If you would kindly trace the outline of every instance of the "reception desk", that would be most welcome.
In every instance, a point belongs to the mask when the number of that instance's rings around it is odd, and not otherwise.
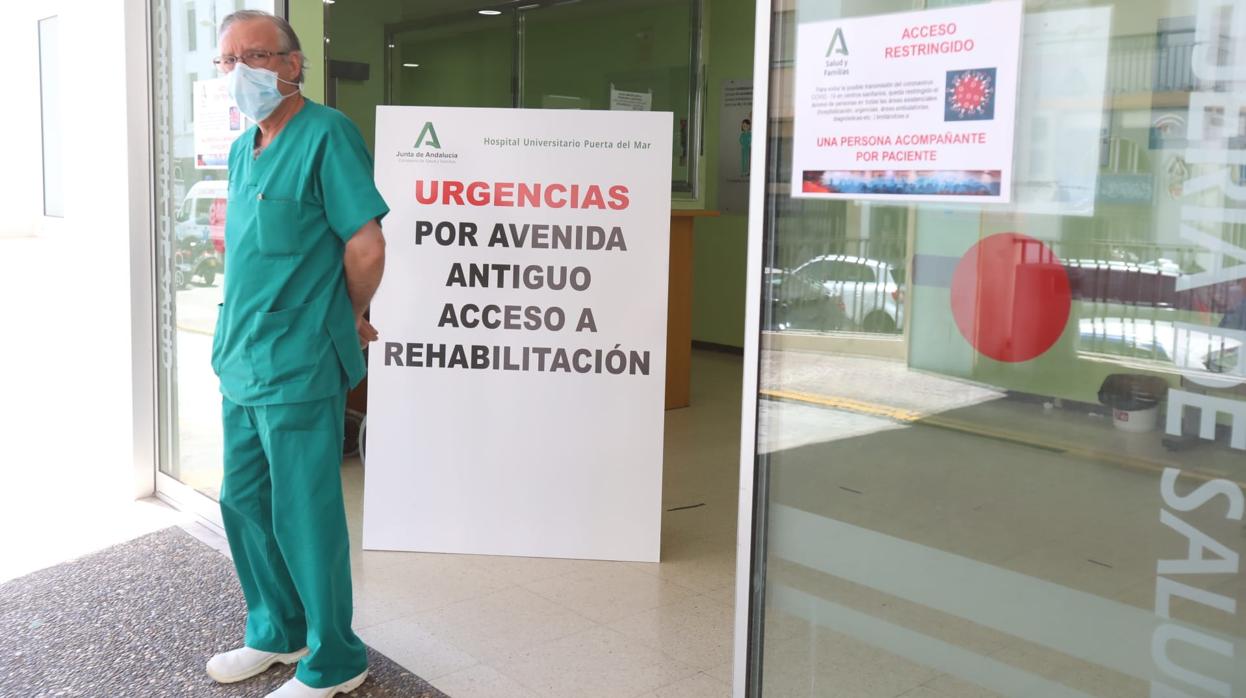
[[[699,210],[672,210],[670,226],[670,251],[668,275],[668,320],[665,407],[671,409],[686,407],[690,404],[692,289],[693,267],[693,224],[696,217],[711,217],[720,215],[717,211]]]

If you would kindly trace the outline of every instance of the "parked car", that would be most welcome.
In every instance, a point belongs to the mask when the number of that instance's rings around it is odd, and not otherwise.
[[[1174,366],[1183,373],[1203,376],[1203,381],[1209,380],[1207,374],[1241,375],[1238,365],[1241,358],[1242,340],[1231,330],[1227,332],[1210,326],[1203,328],[1193,325],[1183,325],[1172,320],[1155,320],[1132,317],[1096,317],[1079,319],[1078,350],[1086,353],[1153,361],[1165,370]]]
[[[1203,270],[1196,268],[1184,269],[1172,260],[1161,258],[1142,262],[1090,259],[1070,259],[1063,262],[1068,275],[1073,300],[1097,303],[1113,303],[1135,306],[1192,310],[1203,313],[1225,313],[1234,308],[1241,298],[1240,290],[1235,280],[1204,285],[1186,290],[1176,290],[1179,276]]]
[[[832,331],[852,328],[847,317],[843,297],[833,296],[825,286],[776,268],[765,268],[765,277],[768,284],[769,312],[765,320],[767,330],[791,330]]]
[[[813,258],[793,269],[789,275],[797,281],[791,284],[790,293],[812,295],[820,294],[824,297],[841,299],[847,321],[855,328],[872,333],[890,333],[898,331],[903,325],[903,269],[884,261],[848,255],[832,254]]]

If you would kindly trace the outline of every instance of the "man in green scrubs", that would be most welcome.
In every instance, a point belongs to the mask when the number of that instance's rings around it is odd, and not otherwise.
[[[248,611],[244,646],[211,658],[206,669],[215,680],[228,683],[258,675],[274,664],[298,662],[295,677],[271,695],[283,698],[327,697],[352,691],[367,678],[366,648],[351,629],[352,599],[348,536],[340,477],[346,392],[363,378],[366,368],[361,347],[378,336],[363,315],[381,279],[385,243],[378,223],[389,210],[373,183],[371,158],[356,127],[341,113],[307,100],[298,92],[304,65],[297,38],[285,21],[263,12],[243,11],[222,22],[217,62],[241,111],[259,123],[239,136],[230,152],[224,292],[212,349],[212,365],[222,384],[225,456],[219,505]]]

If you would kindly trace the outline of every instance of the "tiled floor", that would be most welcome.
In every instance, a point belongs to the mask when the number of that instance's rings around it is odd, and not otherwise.
[[[730,695],[735,562],[741,358],[710,352],[695,352],[692,407],[667,413],[663,509],[694,507],[664,513],[662,563],[655,564],[362,551],[359,547],[364,467],[355,460],[343,469],[352,534],[357,631],[366,642],[455,698],[521,697],[578,698],[712,698]]]

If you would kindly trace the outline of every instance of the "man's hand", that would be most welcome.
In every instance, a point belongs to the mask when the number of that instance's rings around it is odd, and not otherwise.
[[[367,345],[379,338],[379,334],[375,327],[362,315],[356,315],[356,326],[360,341],[361,347],[366,349]]]

